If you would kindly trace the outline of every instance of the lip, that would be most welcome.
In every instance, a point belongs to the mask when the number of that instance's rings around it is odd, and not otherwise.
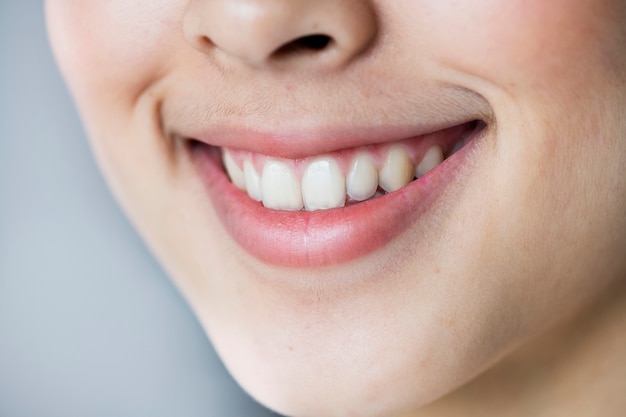
[[[249,254],[267,264],[285,267],[298,268],[320,267],[343,263],[365,256],[383,247],[435,208],[437,202],[459,176],[458,171],[464,167],[473,154],[472,150],[479,144],[486,130],[484,126],[475,130],[462,148],[445,160],[429,173],[399,190],[371,200],[339,208],[321,211],[283,211],[268,209],[231,184],[223,170],[217,148],[200,141],[192,140],[189,149],[192,160],[220,220],[233,239]]]
[[[354,97],[353,92],[318,98],[327,104],[323,108],[314,105],[312,111],[302,112],[303,103],[295,99],[300,95],[288,94],[279,95],[275,89],[246,88],[242,85],[223,86],[217,89],[199,90],[194,83],[194,91],[177,90],[159,105],[158,114],[164,136],[171,139],[190,138],[217,147],[226,147],[289,159],[296,159],[333,152],[338,150],[415,138],[475,120],[480,120],[490,123],[494,118],[490,104],[481,94],[456,85],[439,83],[430,87],[420,87],[407,92],[389,92],[381,98],[356,102],[346,101],[344,97]],[[267,103],[267,93],[273,97],[271,108],[259,103]],[[313,104],[319,92],[313,90],[310,94]],[[305,94],[306,90],[297,93]]]
[[[287,129],[283,132],[261,132],[239,127],[231,127],[213,126],[209,129],[191,132],[191,134],[174,135],[178,137],[189,137],[215,147],[227,147],[235,149],[244,149],[248,151],[281,158],[297,159],[334,152],[339,150],[389,142],[397,142],[407,138],[419,138],[426,141],[428,136],[435,135],[452,127],[459,126],[479,119],[467,116],[468,117],[456,119],[452,122],[424,123],[419,125],[390,127],[382,126],[369,126],[365,128],[335,129],[298,129],[302,133],[294,134],[292,129]]]

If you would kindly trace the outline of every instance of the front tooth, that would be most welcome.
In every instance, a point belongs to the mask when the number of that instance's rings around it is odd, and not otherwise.
[[[265,163],[261,179],[261,184],[263,203],[264,207],[280,210],[299,210],[303,208],[303,204],[300,183],[289,167],[282,163],[274,160],[270,160]]]
[[[330,158],[322,158],[311,163],[304,172],[302,179],[302,195],[305,209],[310,211],[327,209],[341,207],[345,205],[346,186],[343,174],[336,161]]]
[[[348,194],[351,199],[358,201],[363,201],[368,199],[376,193],[378,186],[378,173],[374,164],[369,156],[365,154],[360,154],[353,162],[347,177],[346,184]]]
[[[246,160],[243,165],[244,176],[247,192],[250,198],[256,201],[262,201],[262,195],[261,178],[250,161]]]
[[[414,177],[414,166],[405,149],[401,147],[394,147],[389,152],[379,175],[379,184],[382,189],[388,192],[393,192],[403,187],[412,181]]]
[[[415,176],[418,178],[424,175],[431,170],[440,164],[443,160],[443,152],[440,146],[436,145],[432,145],[427,151],[424,155],[421,161],[416,168],[415,172]]]
[[[244,173],[235,162],[231,154],[227,149],[223,149],[223,160],[225,169],[232,183],[237,187],[242,190],[246,190]]]

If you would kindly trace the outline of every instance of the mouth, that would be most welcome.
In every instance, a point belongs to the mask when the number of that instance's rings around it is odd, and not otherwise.
[[[440,197],[458,177],[457,173],[466,163],[486,128],[484,121],[474,120],[405,139],[370,143],[311,156],[287,157],[266,154],[232,147],[211,145],[207,141],[190,138],[185,139],[186,147],[219,218],[235,242],[249,254],[265,264],[296,268],[320,267],[347,262],[364,256],[383,247],[433,209]]]

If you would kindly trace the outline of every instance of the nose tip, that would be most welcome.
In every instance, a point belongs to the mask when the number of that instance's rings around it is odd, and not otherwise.
[[[291,66],[324,67],[340,66],[353,60],[373,43],[377,31],[376,14],[368,0],[193,0],[186,12],[183,27],[185,38],[189,44],[206,54],[215,54],[217,50],[229,59],[238,61],[252,67],[267,67],[280,64]]]

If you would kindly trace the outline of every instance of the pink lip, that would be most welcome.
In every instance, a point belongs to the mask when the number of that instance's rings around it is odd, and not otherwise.
[[[370,126],[358,128],[338,128],[294,129],[302,133],[293,134],[292,130],[271,132],[273,133],[254,131],[243,127],[223,126],[214,126],[204,129],[176,129],[175,137],[187,137],[217,147],[228,147],[234,149],[240,149],[272,156],[291,159],[297,159],[334,152],[339,150],[389,142],[397,142],[409,138],[419,138],[426,141],[429,136],[438,136],[449,129],[477,120],[476,118],[467,117],[444,123],[427,123],[411,126],[397,126],[393,127],[379,126]]]
[[[196,167],[219,217],[228,232],[241,247],[252,256],[268,264],[297,268],[321,267],[350,261],[382,248],[432,209],[439,198],[457,177],[456,173],[464,165],[477,141],[478,131],[465,146],[425,176],[397,191],[372,200],[340,208],[323,211],[280,211],[267,209],[231,184],[224,173],[219,160],[215,154],[215,148],[198,142],[190,149]]]

